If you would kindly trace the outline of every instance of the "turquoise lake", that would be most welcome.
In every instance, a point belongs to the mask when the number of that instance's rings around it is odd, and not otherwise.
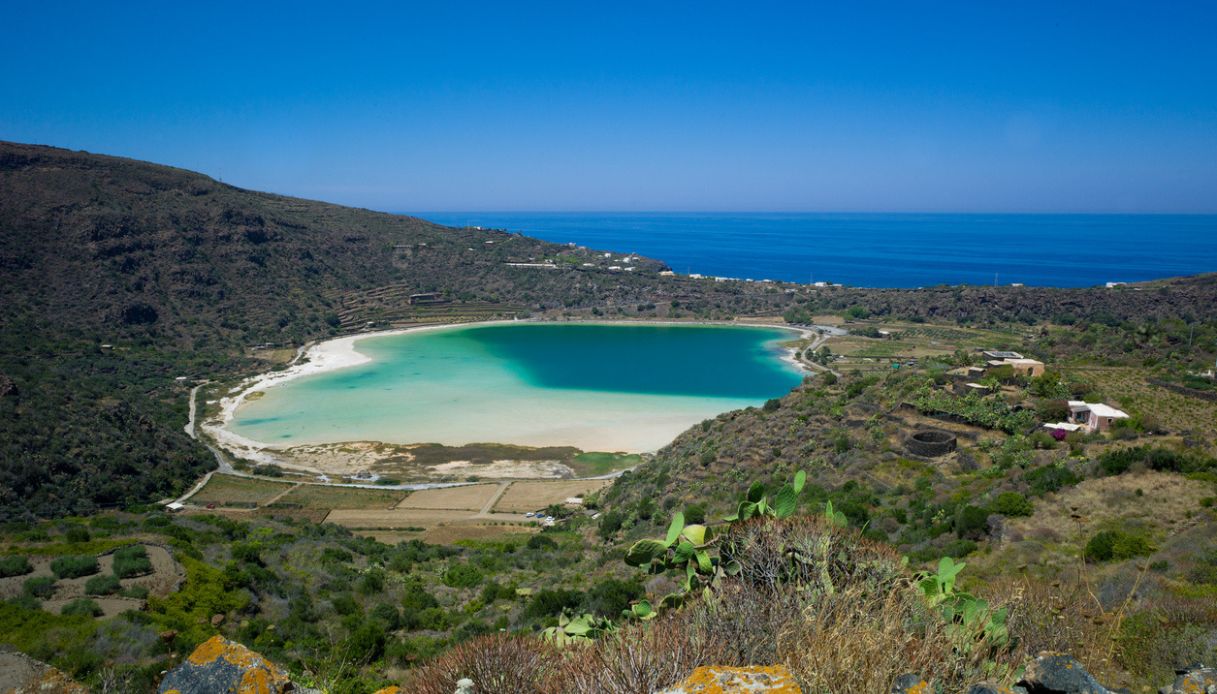
[[[395,443],[570,445],[586,450],[639,452],[659,449],[687,427],[726,411],[763,403],[766,399],[783,395],[800,382],[804,373],[786,360],[781,344],[798,336],[791,330],[749,327],[525,323],[458,327],[363,338],[354,347],[371,362],[302,377],[266,389],[263,396],[241,405],[227,428],[242,437],[276,447],[348,441],[379,441]]]

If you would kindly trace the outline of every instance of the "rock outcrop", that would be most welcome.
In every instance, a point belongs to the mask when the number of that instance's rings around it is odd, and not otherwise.
[[[286,672],[257,653],[217,635],[200,645],[182,664],[170,671],[162,681],[158,691],[162,694],[281,694],[302,691],[294,688]]]
[[[733,667],[711,666],[699,667],[687,678],[675,687],[665,690],[661,694],[803,694],[801,690],[790,673],[783,665],[763,667]]]
[[[1173,684],[1161,687],[1158,694],[1217,694],[1217,668],[1196,665],[1189,668],[1176,671],[1177,677]]]

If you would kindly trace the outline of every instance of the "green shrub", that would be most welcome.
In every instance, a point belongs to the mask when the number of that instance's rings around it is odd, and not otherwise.
[[[989,513],[986,509],[972,505],[967,505],[960,508],[957,512],[954,525],[958,537],[962,539],[977,539],[983,536],[987,529],[987,521]]]
[[[527,619],[539,619],[558,615],[564,610],[575,610],[583,601],[584,597],[582,593],[572,590],[559,589],[555,590],[543,590],[536,593],[525,608],[524,615]]]
[[[85,583],[85,593],[88,595],[109,595],[117,592],[121,586],[117,576],[107,574],[92,577]]]
[[[29,561],[25,556],[16,555],[10,556],[0,557],[0,578],[4,578],[23,575],[27,574],[33,571],[32,566]]]
[[[558,545],[553,539],[544,535],[538,534],[530,537],[526,544],[528,549],[539,550],[547,550],[556,549]]]
[[[146,599],[150,593],[146,587],[137,585],[125,588],[120,591],[120,595],[124,597],[138,599]]]
[[[1023,475],[1023,479],[1029,486],[1033,494],[1038,496],[1057,491],[1065,487],[1077,484],[1082,479],[1068,468],[1058,464],[1052,464],[1029,471]]]
[[[87,555],[70,555],[57,558],[51,564],[52,571],[60,578],[76,578],[96,574],[99,570],[99,565],[96,557]]]
[[[67,542],[78,543],[88,542],[91,538],[89,531],[85,527],[73,525],[66,529],[64,536]]]
[[[117,550],[114,554],[113,571],[115,575],[121,578],[126,578],[148,574],[152,572],[152,565],[143,546],[139,545],[134,545]]]
[[[1033,503],[1024,495],[1017,492],[1005,492],[998,495],[994,502],[992,511],[1007,516],[1030,516],[1033,512]]]
[[[966,556],[975,551],[978,547],[976,543],[970,540],[955,540],[945,546],[942,551],[943,555],[958,559]],[[927,560],[936,557],[935,551],[931,548]]]
[[[1106,530],[1098,533],[1089,540],[1084,549],[1084,558],[1090,562],[1119,561],[1139,556],[1151,554],[1154,549],[1147,539],[1140,535],[1117,530]]]
[[[104,612],[97,603],[90,599],[82,598],[70,602],[62,607],[60,614],[66,616],[80,616],[97,617],[101,616]]]
[[[482,574],[477,568],[469,564],[455,564],[446,571],[443,576],[443,580],[444,584],[454,588],[472,588],[478,585],[482,580]]]
[[[28,579],[23,583],[23,593],[28,596],[36,598],[45,599],[50,598],[54,593],[56,588],[54,579],[49,577],[42,576]]]

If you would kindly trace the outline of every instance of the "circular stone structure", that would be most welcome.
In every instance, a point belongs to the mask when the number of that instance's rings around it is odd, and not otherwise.
[[[905,439],[905,446],[910,452],[916,455],[926,457],[935,457],[944,455],[955,450],[957,445],[956,435],[940,430],[923,430],[915,432]]]

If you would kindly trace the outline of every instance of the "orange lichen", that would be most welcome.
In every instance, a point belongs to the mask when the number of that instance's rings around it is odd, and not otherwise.
[[[221,659],[243,671],[237,690],[238,694],[265,694],[283,690],[289,681],[288,675],[257,653],[241,645],[229,641],[218,635],[197,646],[187,659],[191,665],[203,667]]]
[[[930,691],[930,684],[926,680],[922,680],[908,688],[908,694],[928,694]]]
[[[706,666],[699,667],[685,680],[671,691],[689,694],[739,694],[745,692],[763,692],[767,694],[803,694],[787,669],[779,664],[774,666],[732,667]]]
[[[404,690],[395,685],[383,688],[373,694],[402,694]]]

